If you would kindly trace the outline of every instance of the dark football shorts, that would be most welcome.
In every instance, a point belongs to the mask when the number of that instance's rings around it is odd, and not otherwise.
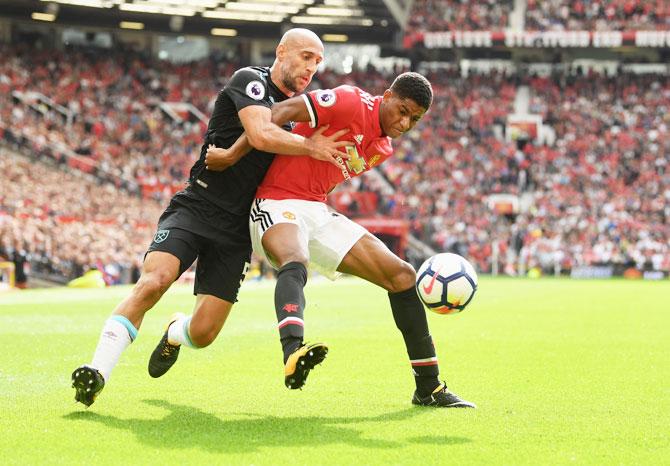
[[[187,189],[176,194],[160,218],[158,224],[157,231],[147,252],[158,251],[170,253],[180,260],[179,276],[190,267],[197,258],[194,294],[206,294],[215,296],[230,302],[236,302],[239,288],[248,269],[251,253],[251,246],[248,227],[248,216],[240,216],[229,213]]]

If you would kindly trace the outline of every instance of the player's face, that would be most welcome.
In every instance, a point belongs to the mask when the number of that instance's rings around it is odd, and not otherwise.
[[[313,76],[316,72],[319,65],[323,60],[323,46],[313,41],[305,40],[299,42],[297,41],[291,44],[287,44],[286,50],[281,65],[281,80],[283,85],[289,90],[294,93],[300,93],[304,91],[311,81]]]
[[[386,135],[395,139],[413,128],[423,116],[427,110],[419,105],[411,99],[407,98],[401,98],[388,89],[384,94],[380,112],[380,121],[382,129]]]

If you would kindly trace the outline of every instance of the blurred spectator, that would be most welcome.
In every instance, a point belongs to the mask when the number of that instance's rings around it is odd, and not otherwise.
[[[590,30],[595,31],[620,30],[670,30],[670,3],[666,0],[566,0],[528,0],[526,12],[525,30]]]
[[[474,1],[460,0],[415,0],[406,27],[406,34],[427,31],[465,31],[488,30],[505,30],[508,26],[508,17],[513,5],[513,0],[496,1],[492,0],[478,0]]]
[[[343,188],[377,193],[379,214],[408,219],[412,234],[440,251],[453,251],[469,257],[480,271],[490,271],[496,259],[500,270],[512,274],[537,266],[549,271],[605,262],[670,271],[670,137],[670,80],[669,76],[622,74],[615,77],[558,75],[551,78],[524,78],[531,90],[530,113],[538,114],[557,134],[552,146],[509,143],[503,137],[507,115],[512,112],[519,77],[496,73],[463,77],[456,71],[429,72],[435,95],[433,107],[415,130],[396,142],[396,155],[366,176],[354,179]],[[66,175],[48,165],[3,157],[0,164],[0,251],[24,251],[32,270],[71,278],[94,266],[101,269],[111,283],[137,273],[161,208],[174,191],[182,187],[201,145],[203,125],[175,122],[157,106],[165,100],[191,102],[207,116],[222,80],[237,65],[206,60],[188,65],[172,65],[129,52],[39,51],[0,45],[0,139],[37,159],[64,164],[68,150],[94,162],[93,177]],[[387,88],[395,75],[368,69],[341,76],[329,70],[320,73],[314,86],[326,88],[349,82],[377,94]],[[41,106],[36,110],[12,100],[12,92],[40,91],[75,114],[71,126],[55,109]],[[485,202],[489,194],[517,194],[529,208],[517,216],[494,213]],[[430,9],[440,2],[416,2]]]
[[[129,272],[135,259],[142,256],[152,237],[161,208],[156,201],[143,200],[115,190],[111,185],[100,186],[86,176],[74,176],[2,151],[0,155],[0,184],[3,188],[0,194],[0,246],[17,264],[17,258],[24,264],[28,262],[32,273],[69,279],[75,278],[90,268],[98,268],[106,274],[110,284],[120,282],[122,273]],[[16,282],[25,281],[25,272],[17,267]]]

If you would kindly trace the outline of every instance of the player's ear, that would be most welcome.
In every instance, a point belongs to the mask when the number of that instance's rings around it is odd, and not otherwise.
[[[285,56],[286,50],[286,48],[285,44],[283,44],[279,43],[276,49],[276,58],[280,60],[283,60]]]
[[[383,94],[383,100],[386,101],[387,101],[393,97],[394,93],[390,89],[386,89]]]

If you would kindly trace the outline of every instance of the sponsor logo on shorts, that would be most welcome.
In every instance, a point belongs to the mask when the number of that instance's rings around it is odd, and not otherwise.
[[[329,107],[335,104],[336,100],[336,95],[334,91],[330,90],[322,90],[317,93],[317,101],[320,106],[325,107]]]
[[[154,242],[156,243],[160,243],[164,241],[168,236],[170,232],[170,230],[158,230],[155,235],[154,238]]]
[[[259,81],[252,81],[247,84],[246,89],[246,94],[250,97],[255,100],[262,100],[265,95],[265,88],[263,84]]]
[[[295,220],[296,218],[295,214],[291,213],[293,212],[286,211],[282,213],[283,217],[289,220]]]
[[[369,166],[372,167],[376,165],[379,161],[381,157],[378,153],[377,155],[372,156],[369,160]]]

